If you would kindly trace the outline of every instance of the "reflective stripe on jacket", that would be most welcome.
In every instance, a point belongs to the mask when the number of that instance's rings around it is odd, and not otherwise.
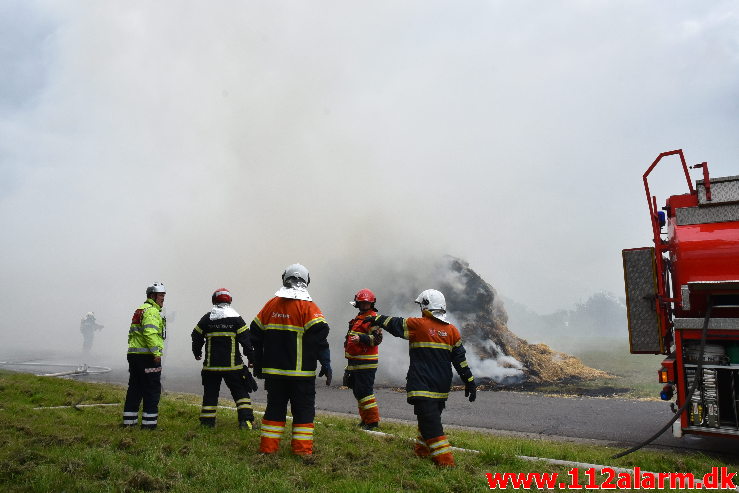
[[[379,316],[376,321],[378,325],[394,336],[409,340],[409,351],[410,361],[407,377],[406,391],[408,401],[428,399],[447,400],[451,386],[453,366],[463,382],[471,380],[473,376],[466,360],[465,351],[458,329],[453,325],[442,321],[424,312],[421,318],[407,318]]]
[[[212,320],[208,311],[200,320],[191,333],[193,355],[202,357],[203,347],[205,343],[205,357],[203,363],[203,369],[213,371],[226,371],[243,369],[244,365],[239,346],[243,347],[243,354],[250,357],[252,351],[249,336],[249,329],[240,315]]]
[[[165,320],[161,315],[161,307],[153,299],[147,299],[146,302],[136,309],[133,315],[128,336],[128,354],[149,354],[161,357],[164,345],[164,332],[166,324]]]
[[[278,297],[274,297],[268,301],[252,322],[250,327],[251,341],[254,348],[254,366],[265,376],[285,378],[314,378],[316,374],[317,360],[321,359],[322,366],[330,368],[330,357],[327,339],[329,328],[320,309],[314,302],[310,301]]]

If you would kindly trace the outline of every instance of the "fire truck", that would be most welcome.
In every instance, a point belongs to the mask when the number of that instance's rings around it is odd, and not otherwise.
[[[711,178],[706,161],[689,167],[681,149],[659,154],[643,175],[644,185],[653,235],[653,246],[628,249],[622,251],[627,307],[630,353],[667,355],[658,372],[659,383],[664,384],[661,394],[663,400],[676,400],[672,407],[676,415],[672,425],[673,436],[688,434],[739,437],[739,176]],[[659,210],[656,196],[650,194],[649,175],[660,163],[674,164],[678,174],[678,157],[688,188],[688,193],[669,196]],[[702,178],[693,183],[691,169]]]

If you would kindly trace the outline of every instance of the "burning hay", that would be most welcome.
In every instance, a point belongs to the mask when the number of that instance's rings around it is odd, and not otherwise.
[[[507,314],[493,287],[487,283],[462,260],[446,256],[439,269],[441,281],[437,286],[445,295],[451,316],[461,332],[468,352],[468,359],[480,383],[493,382],[503,385],[519,384],[524,382],[536,384],[553,383],[577,380],[589,380],[610,376],[605,372],[585,366],[580,360],[573,356],[553,350],[544,344],[530,344],[510,331],[507,326]]]

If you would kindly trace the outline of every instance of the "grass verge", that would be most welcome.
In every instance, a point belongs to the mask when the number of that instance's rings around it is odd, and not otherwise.
[[[589,366],[603,370],[615,376],[615,378],[592,383],[596,386],[611,387],[624,390],[613,393],[621,397],[634,398],[644,398],[659,399],[659,394],[663,385],[658,382],[657,373],[666,355],[636,354],[631,354],[627,344],[617,344],[607,349],[594,349],[577,355],[583,363]]]
[[[199,396],[166,393],[160,405],[160,428],[154,432],[119,428],[121,406],[41,409],[35,407],[122,402],[125,388],[7,372],[0,372],[0,485],[1,491],[28,492],[172,491],[177,492],[284,492],[311,491],[351,493],[407,491],[438,492],[489,491],[486,473],[506,472],[517,473],[547,472],[560,474],[561,481],[567,481],[570,467],[524,461],[517,457],[522,455],[599,464],[657,472],[690,472],[701,476],[715,467],[727,466],[733,472],[737,466],[701,454],[640,451],[618,461],[608,459],[616,450],[604,447],[503,437],[469,431],[447,430],[453,446],[477,450],[481,453],[456,452],[457,469],[436,469],[429,460],[414,457],[409,440],[417,434],[414,424],[383,423],[383,431],[395,436],[377,436],[357,430],[354,419],[318,414],[316,426],[315,455],[303,459],[289,453],[289,440],[283,439],[283,449],[275,456],[258,455],[259,432],[237,430],[235,412],[219,408],[217,428],[204,430],[198,426]],[[584,485],[585,470],[578,471]],[[602,482],[605,478],[597,474],[596,481]]]

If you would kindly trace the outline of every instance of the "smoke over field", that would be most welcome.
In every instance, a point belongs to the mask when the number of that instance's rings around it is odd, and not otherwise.
[[[330,271],[312,271],[312,282],[309,288],[314,299],[322,309],[331,327],[330,341],[334,371],[339,375],[344,368],[343,341],[349,320],[355,316],[357,310],[349,304],[355,292],[365,287],[373,290],[378,296],[377,309],[382,314],[407,317],[420,316],[419,308],[413,301],[422,290],[431,288],[444,292],[447,302],[449,320],[460,329],[467,351],[468,361],[479,382],[506,385],[521,383],[549,383],[573,379],[599,378],[603,373],[586,367],[575,358],[563,353],[553,351],[543,344],[530,345],[508,329],[505,308],[496,290],[486,282],[463,260],[447,256],[419,259],[346,267]],[[97,310],[98,321],[106,326],[96,334],[92,352],[88,355],[81,353],[82,340],[76,320],[67,321],[65,328],[56,339],[47,338],[42,346],[35,346],[39,339],[31,332],[25,333],[26,343],[16,340],[16,348],[27,357],[43,358],[50,355],[91,363],[104,363],[114,366],[123,364],[130,314],[121,307],[116,308],[122,319],[111,322]],[[199,366],[190,353],[190,331],[199,318],[209,307],[210,290],[185,299],[176,283],[169,283],[169,293],[165,305],[168,321],[168,335],[165,361],[172,369]],[[408,365],[408,341],[387,335],[381,347],[378,383],[403,386]],[[248,323],[264,301],[280,286],[280,271],[269,277],[271,289],[265,290],[261,299],[243,294],[239,289],[231,288],[234,295],[234,306]],[[127,310],[131,312],[145,298],[141,292]],[[105,307],[114,300],[106,300]]]
[[[736,1],[684,2],[667,10],[655,2],[634,6],[609,0],[602,3],[458,2],[418,1],[326,2],[321,9],[309,2],[130,2],[12,1],[0,2],[0,245],[0,351],[81,355],[80,317],[91,310],[105,327],[95,335],[92,356],[122,362],[132,310],[143,301],[145,287],[155,281],[167,283],[168,363],[190,365],[189,333],[219,286],[233,290],[235,308],[249,320],[278,288],[281,270],[297,261],[312,270],[311,292],[331,322],[335,367],[341,368],[340,340],[353,310],[347,303],[358,288],[376,289],[382,310],[405,316],[418,313],[412,301],[424,287],[447,289],[451,312],[476,350],[480,372],[497,381],[543,374],[505,329],[505,312],[492,288],[470,288],[465,275],[435,268],[444,253],[465,259],[502,294],[543,313],[570,306],[599,290],[622,291],[621,248],[642,244],[650,236],[640,175],[658,152],[679,147],[690,149],[690,159],[710,161],[715,176],[729,175],[739,153],[739,113],[732,107],[739,84]],[[385,341],[386,378],[403,380],[406,357],[402,341]],[[479,308],[493,319],[475,316]],[[542,350],[543,361],[557,360]]]
[[[422,290],[430,288],[441,290],[446,297],[449,320],[460,329],[468,355],[468,361],[478,381],[506,385],[521,383],[548,383],[576,379],[590,379],[607,376],[603,372],[586,367],[578,359],[564,353],[553,351],[544,344],[529,344],[508,329],[505,308],[495,289],[472,270],[467,262],[453,257],[444,256],[433,259],[422,265],[410,264],[386,270],[379,266],[368,279],[373,279],[376,284],[363,286],[374,290],[378,295],[378,310],[383,314],[408,317],[421,315],[419,309],[413,301]],[[381,346],[380,367],[377,379],[393,384],[402,384],[408,364],[407,342],[388,335]]]

